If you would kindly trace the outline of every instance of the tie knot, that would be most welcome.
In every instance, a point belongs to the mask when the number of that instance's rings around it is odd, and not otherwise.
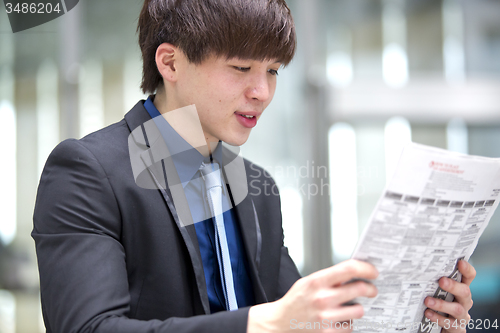
[[[211,188],[219,186],[220,188],[222,185],[221,181],[220,170],[218,164],[212,163],[208,164],[204,164],[200,167],[200,171],[205,182],[207,189],[207,190]]]

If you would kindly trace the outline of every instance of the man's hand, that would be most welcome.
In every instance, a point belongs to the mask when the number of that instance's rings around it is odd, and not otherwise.
[[[476,275],[474,267],[462,259],[457,266],[462,275],[462,282],[457,282],[451,279],[444,277],[439,280],[439,286],[444,290],[456,296],[454,302],[448,302],[431,297],[427,297],[424,303],[429,309],[425,311],[425,316],[433,322],[437,322],[443,328],[443,332],[466,332],[467,324],[471,318],[468,312],[473,304],[469,287]],[[435,312],[438,311],[449,315],[449,317],[445,317]]]
[[[299,328],[305,328],[307,324],[315,328],[309,332],[332,332],[336,322],[347,322],[341,332],[350,332],[349,325],[349,320],[361,318],[364,314],[362,306],[358,304],[349,306],[343,304],[357,297],[375,297],[377,293],[376,287],[369,283],[360,281],[344,284],[354,278],[369,279],[375,279],[378,275],[376,268],[368,263],[355,260],[349,260],[314,273],[297,281],[285,295],[284,297],[277,301],[255,306],[250,309],[247,329],[248,333],[261,332],[292,332]]]

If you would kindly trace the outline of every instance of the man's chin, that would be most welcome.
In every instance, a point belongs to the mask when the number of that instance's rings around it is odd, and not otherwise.
[[[249,135],[240,135],[242,136],[227,138],[227,140],[221,140],[225,143],[232,146],[241,146],[247,142],[249,137]]]

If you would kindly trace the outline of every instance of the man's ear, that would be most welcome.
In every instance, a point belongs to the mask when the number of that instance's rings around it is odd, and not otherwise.
[[[180,50],[172,44],[166,43],[162,43],[157,49],[155,58],[157,67],[164,80],[164,81],[175,82],[177,79],[178,72],[176,69],[177,62],[179,55]]]

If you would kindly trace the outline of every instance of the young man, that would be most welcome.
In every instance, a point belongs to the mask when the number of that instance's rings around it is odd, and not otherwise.
[[[119,122],[80,140],[66,140],[55,149],[48,160],[40,182],[35,210],[33,235],[38,256],[43,315],[48,332],[288,332],[294,330],[294,323],[323,323],[319,331],[326,330],[324,323],[347,322],[364,314],[360,305],[344,306],[346,302],[361,296],[374,297],[377,291],[373,285],[361,281],[345,284],[353,278],[374,279],[377,275],[375,268],[367,263],[348,261],[301,279],[283,243],[279,197],[260,191],[247,193],[250,180],[254,188],[271,181],[260,168],[239,157],[221,144],[242,145],[274,96],[277,70],[290,62],[295,51],[295,30],[290,11],[283,0],[146,0],[139,21],[139,40],[144,62],[143,91],[155,94],[146,101],[141,101]],[[456,295],[457,303],[426,303],[432,309],[445,312],[458,319],[466,319],[472,303],[468,286],[474,277],[474,269],[464,262],[459,266],[464,276],[464,284],[442,279],[442,288]]]

